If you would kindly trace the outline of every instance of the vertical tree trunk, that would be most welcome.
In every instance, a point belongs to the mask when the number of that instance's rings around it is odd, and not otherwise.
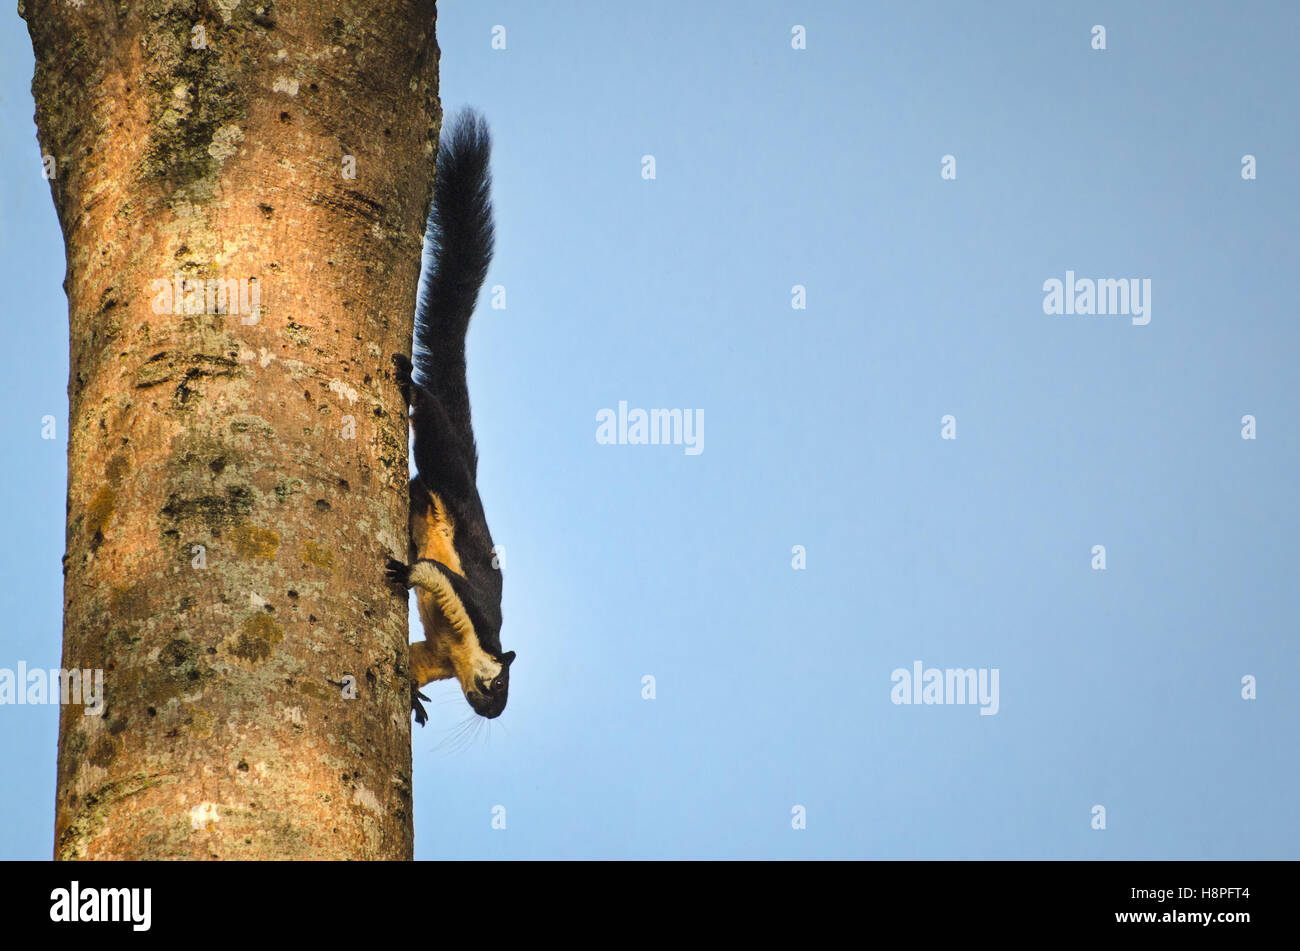
[[[407,422],[389,367],[390,354],[407,350],[439,121],[434,2],[216,2],[20,0],[37,58],[33,86],[41,151],[55,160],[52,193],[66,244],[71,354],[63,667],[104,670],[104,710],[65,705],[60,720],[55,854],[56,858],[411,858],[412,826],[406,607],[384,582],[384,559],[407,554]]]

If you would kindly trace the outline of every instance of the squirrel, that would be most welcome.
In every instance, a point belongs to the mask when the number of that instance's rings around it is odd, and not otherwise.
[[[434,196],[426,227],[426,244],[431,252],[431,264],[422,275],[414,322],[414,362],[402,353],[393,355],[394,376],[408,410],[417,474],[410,482],[410,564],[388,559],[387,576],[403,589],[414,588],[425,640],[410,645],[411,701],[416,720],[422,727],[427,720],[420,688],[431,682],[455,677],[473,711],[486,718],[497,718],[506,707],[513,651],[503,652],[500,642],[502,578],[476,483],[477,452],[472,429],[466,376],[465,341],[468,325],[493,253],[494,235],[490,197],[490,136],[484,119],[467,109],[444,131],[437,160]]]

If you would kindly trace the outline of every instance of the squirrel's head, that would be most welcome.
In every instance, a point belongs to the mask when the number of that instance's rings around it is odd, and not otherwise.
[[[505,708],[508,698],[510,665],[516,656],[513,650],[496,656],[485,654],[486,663],[473,671],[470,677],[459,677],[466,700],[478,715],[491,719],[499,716]]]

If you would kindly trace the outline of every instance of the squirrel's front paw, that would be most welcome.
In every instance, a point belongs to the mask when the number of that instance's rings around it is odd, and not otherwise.
[[[411,687],[411,702],[416,721],[420,726],[424,726],[428,718],[427,713],[420,700],[429,700],[430,698],[421,693],[416,683],[412,680]]]
[[[404,354],[398,353],[392,355],[392,361],[394,369],[394,378],[399,386],[405,386],[411,384],[413,367],[411,360]]]
[[[399,586],[405,589],[410,587],[410,566],[394,559],[390,558],[387,562],[385,572],[390,581]]]

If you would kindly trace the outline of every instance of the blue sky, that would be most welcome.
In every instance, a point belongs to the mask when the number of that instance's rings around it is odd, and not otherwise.
[[[452,684],[435,685],[430,725],[414,734],[418,858],[1300,858],[1294,747],[1300,722],[1295,421],[1297,206],[1297,8],[1288,3],[777,3],[449,3],[439,12],[444,107],[478,106],[493,126],[498,252],[487,282],[507,288],[506,309],[480,308],[468,345],[482,492],[495,539],[506,548],[503,644],[517,651],[509,709],[458,750],[454,730],[470,712]],[[38,438],[43,414],[66,420],[67,336],[61,237],[37,160],[26,28],[10,9],[0,23],[0,130],[4,176],[0,270],[12,293],[2,354],[4,494],[15,501],[0,556],[5,623],[0,667],[58,665],[66,444]],[[49,856],[57,710],[0,706],[0,858]],[[1043,283],[1076,276],[1151,280],[1151,319],[1045,316]],[[999,707],[892,704],[892,671],[913,665],[999,670]],[[628,406],[702,410],[705,448],[597,444],[596,413]],[[1107,50],[1090,48],[1092,25],[1106,25]],[[806,26],[807,50],[791,50],[792,25]],[[955,156],[957,179],[940,179],[942,156]],[[792,286],[806,286],[807,309],[792,309]],[[1245,414],[1257,418],[1257,439],[1240,438]],[[490,48],[495,24],[506,26],[507,49]],[[1257,677],[1257,700],[1241,698],[1245,675]],[[1106,570],[1092,569],[1093,545],[1106,546]],[[1256,156],[1258,179],[1241,177],[1245,154]],[[943,416],[955,416],[957,439],[941,439]],[[642,179],[642,155],[655,156],[656,179]]]

